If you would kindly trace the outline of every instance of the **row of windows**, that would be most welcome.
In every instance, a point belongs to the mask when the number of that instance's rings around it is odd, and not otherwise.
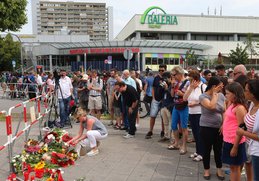
[[[187,32],[186,34],[170,33],[141,33],[141,38],[144,40],[187,40]],[[234,41],[234,34],[225,34],[227,35],[221,34],[190,34],[191,36],[191,40],[208,41]],[[247,35],[238,35],[237,38],[238,41],[245,41],[247,37]],[[254,37],[258,37],[259,39],[259,35],[255,35]],[[132,35],[135,36],[135,35],[136,34]]]
[[[179,58],[147,58],[146,56],[145,60],[145,64],[148,65],[158,65],[162,64],[171,65],[179,65]]]

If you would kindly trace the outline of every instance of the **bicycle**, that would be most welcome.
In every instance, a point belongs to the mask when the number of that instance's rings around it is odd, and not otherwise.
[[[138,109],[140,118],[144,118],[149,115],[150,111],[150,107],[149,103],[145,102],[147,101],[140,100],[139,107]]]

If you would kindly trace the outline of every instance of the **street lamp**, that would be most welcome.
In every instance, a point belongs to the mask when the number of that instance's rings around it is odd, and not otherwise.
[[[22,42],[19,36],[13,33],[7,32],[4,33],[8,33],[16,37],[20,43],[20,52],[21,66],[22,76],[24,74],[23,63],[24,63],[23,60],[22,46]]]

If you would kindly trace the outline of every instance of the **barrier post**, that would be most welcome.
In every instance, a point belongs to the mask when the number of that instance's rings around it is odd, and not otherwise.
[[[27,119],[27,111],[26,102],[23,103],[23,107],[24,113],[23,112],[24,116],[24,120],[25,128],[28,126]],[[29,135],[27,128],[25,131],[25,143],[28,139],[28,133]]]
[[[12,152],[12,126],[11,119],[11,115],[8,113],[6,116],[6,128],[9,145],[8,143],[8,156],[10,171],[10,173],[13,172],[12,162],[11,164],[11,162],[13,153]]]

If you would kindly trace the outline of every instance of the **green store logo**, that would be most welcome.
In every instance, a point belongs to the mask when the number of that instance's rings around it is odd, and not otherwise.
[[[178,21],[176,16],[169,15],[161,8],[157,6],[153,6],[149,8],[148,8],[141,17],[141,24],[148,24],[150,28],[160,28],[162,24],[163,25],[178,25]],[[153,11],[156,10],[161,11],[161,14],[157,14]],[[148,13],[152,12],[151,13],[151,14]]]

